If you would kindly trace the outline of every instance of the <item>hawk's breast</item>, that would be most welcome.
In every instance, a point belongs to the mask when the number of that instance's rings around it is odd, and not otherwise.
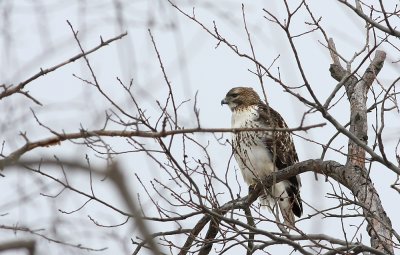
[[[272,156],[266,146],[265,141],[267,137],[271,135],[270,132],[264,131],[252,131],[246,132],[233,133],[233,140],[234,154],[237,161],[242,172],[243,178],[248,185],[254,184],[256,180],[264,177],[270,174],[274,171],[275,167],[272,161]],[[267,127],[258,121],[259,117],[257,106],[251,106],[244,109],[234,111],[232,115],[232,128],[265,128]]]

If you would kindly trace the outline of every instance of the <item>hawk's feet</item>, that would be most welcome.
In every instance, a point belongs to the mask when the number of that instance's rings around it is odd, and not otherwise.
[[[256,184],[253,184],[249,185],[248,189],[248,193],[249,195],[252,194],[256,186]]]

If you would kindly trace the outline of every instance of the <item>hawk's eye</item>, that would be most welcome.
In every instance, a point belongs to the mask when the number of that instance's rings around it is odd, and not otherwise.
[[[233,93],[230,95],[232,98],[235,98],[239,95],[237,93]]]

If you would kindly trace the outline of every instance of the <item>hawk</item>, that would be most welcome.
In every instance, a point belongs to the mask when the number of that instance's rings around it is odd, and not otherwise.
[[[263,178],[274,172],[292,165],[298,161],[298,157],[296,152],[291,133],[282,131],[246,131],[233,134],[232,139],[233,149],[235,158],[240,168],[244,181],[248,184],[250,188]],[[279,113],[261,101],[260,97],[252,88],[246,87],[234,87],[227,93],[225,98],[221,101],[221,105],[227,104],[232,112],[232,118],[231,120],[232,128],[289,128]],[[261,204],[271,209],[278,203],[285,225],[294,226],[294,215],[301,217],[303,209],[300,194],[301,178],[297,175],[281,182],[274,184],[270,189],[266,189],[259,199]]]

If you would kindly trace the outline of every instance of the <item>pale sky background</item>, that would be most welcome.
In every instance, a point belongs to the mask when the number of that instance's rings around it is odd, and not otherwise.
[[[258,78],[247,70],[255,70],[255,66],[249,61],[239,57],[224,45],[216,47],[218,42],[196,24],[179,13],[166,1],[43,1],[0,0],[0,84],[17,84],[39,71],[64,61],[77,54],[79,50],[66,20],[71,22],[86,50],[98,45],[101,37],[105,40],[127,31],[129,35],[88,56],[99,81],[106,93],[131,113],[135,114],[134,106],[120,88],[116,76],[128,83],[132,78],[142,108],[155,118],[159,113],[155,100],[165,101],[167,88],[147,30],[151,29],[173,88],[177,103],[190,99],[179,111],[180,125],[187,128],[197,126],[193,111],[194,97],[197,91],[201,125],[205,127],[230,127],[230,110],[219,105],[229,88],[236,86],[252,86],[261,94]],[[101,229],[101,235],[86,215],[92,216],[104,225],[120,224],[126,218],[93,202],[80,211],[70,215],[61,214],[58,209],[68,211],[76,209],[87,200],[69,191],[54,200],[39,193],[56,194],[61,188],[49,181],[25,171],[5,171],[6,178],[0,178],[0,216],[0,225],[28,226],[33,229],[43,228],[47,234],[95,248],[109,247],[104,251],[93,254],[131,254],[135,247],[130,244],[130,238],[135,236],[135,228],[130,224],[117,228]],[[51,136],[48,131],[36,123],[30,109],[34,110],[40,120],[57,131],[78,132],[81,126],[89,130],[101,128],[105,117],[105,111],[112,108],[95,89],[78,80],[71,74],[90,79],[90,74],[82,59],[32,82],[25,88],[45,106],[39,106],[19,94],[0,101],[0,139],[6,141],[4,152],[8,154],[23,145],[24,141],[18,133],[25,132],[31,141]],[[276,74],[279,65],[282,80],[293,86],[303,85],[284,32],[263,17],[265,7],[282,20],[286,14],[280,0],[268,1],[249,1],[245,5],[247,22],[258,59],[268,66],[280,54],[272,72]],[[365,43],[364,22],[335,0],[317,1],[307,1],[316,18],[322,16],[321,24],[329,36],[334,38],[338,51],[348,59]],[[243,52],[251,54],[242,19],[241,1],[204,1],[175,1],[182,9],[190,13],[194,9],[197,19],[212,30],[214,20],[221,34]],[[307,76],[318,97],[324,101],[337,83],[329,74],[331,60],[320,33],[313,33],[295,40]],[[150,215],[153,209],[135,176],[135,172],[149,188],[151,179],[168,180],[167,176],[145,154],[130,153],[115,157],[122,165],[133,194],[139,193]],[[399,207],[399,194],[389,187],[395,180],[395,174],[375,162],[370,174],[394,229],[400,230]],[[279,111],[291,127],[298,126],[307,108],[270,79],[264,79],[270,105]],[[312,173],[301,175],[303,186],[301,193],[305,202],[320,210],[337,204],[337,200],[328,198],[326,193],[333,193],[331,184],[321,178],[316,182]],[[204,145],[210,142],[209,151],[214,169],[221,178],[225,176],[231,150],[229,146],[219,145],[211,134],[197,134],[196,138]],[[90,154],[94,163],[100,162],[86,147],[64,142],[61,146],[42,149],[28,153],[24,157],[55,154],[61,157],[84,160],[86,152]],[[296,225],[306,233],[323,233],[344,239],[339,220],[316,217]],[[389,158],[395,160],[394,147],[400,135],[400,117],[396,111],[387,112],[385,144]],[[384,67],[379,75],[380,82],[387,88],[398,75],[399,63],[391,63],[399,58],[397,52],[386,43],[379,48],[389,53]],[[295,136],[295,142],[300,160],[320,158],[322,147]],[[325,144],[336,131],[330,124],[324,127],[296,134]],[[95,187],[97,194],[113,204],[123,207],[109,183],[97,181]],[[38,254],[46,254],[49,248],[56,254],[88,254],[77,249],[65,247],[61,250],[55,245],[39,239]],[[348,104],[345,98],[329,112],[343,125],[349,120]],[[311,20],[303,9],[293,20],[292,33],[296,34],[306,31],[309,27],[303,22]],[[71,174],[70,182],[89,192],[89,178],[83,174]],[[1,241],[31,236],[0,229]],[[232,189],[239,191],[235,178],[237,166],[234,161],[229,167],[227,175],[232,184]],[[107,140],[119,151],[132,149],[123,138]],[[306,125],[326,122],[318,113],[307,116]],[[170,224],[148,224],[153,231],[170,230],[175,229]],[[345,157],[330,151],[325,158],[345,163]],[[332,145],[347,150],[347,140],[342,135]],[[242,197],[248,193],[240,173],[238,177]],[[192,158],[205,158],[200,150],[194,149],[189,151]],[[272,254],[285,254],[278,246],[265,249]],[[363,243],[370,244],[364,225],[361,231]],[[344,219],[344,225],[357,225],[360,220]],[[316,212],[305,205],[304,216]],[[185,227],[192,228],[197,221],[187,221]],[[273,224],[265,224],[264,229],[278,229]],[[348,227],[348,236],[352,236],[356,227]],[[221,196],[221,205],[229,200],[229,196]],[[370,121],[369,129],[371,146],[373,134]],[[122,10],[115,7],[118,2],[124,3]],[[179,155],[180,148],[178,143],[173,150]],[[385,1],[390,8],[396,1]],[[181,246],[186,238],[177,239]],[[153,141],[143,139],[150,147]],[[227,190],[216,183],[216,189]],[[344,93],[343,88],[338,94],[337,99]],[[8,254],[25,254],[19,251]],[[374,113],[368,116],[374,121]],[[380,85],[374,84],[378,92]],[[307,98],[305,91],[300,92]],[[230,139],[230,134],[223,135]]]

